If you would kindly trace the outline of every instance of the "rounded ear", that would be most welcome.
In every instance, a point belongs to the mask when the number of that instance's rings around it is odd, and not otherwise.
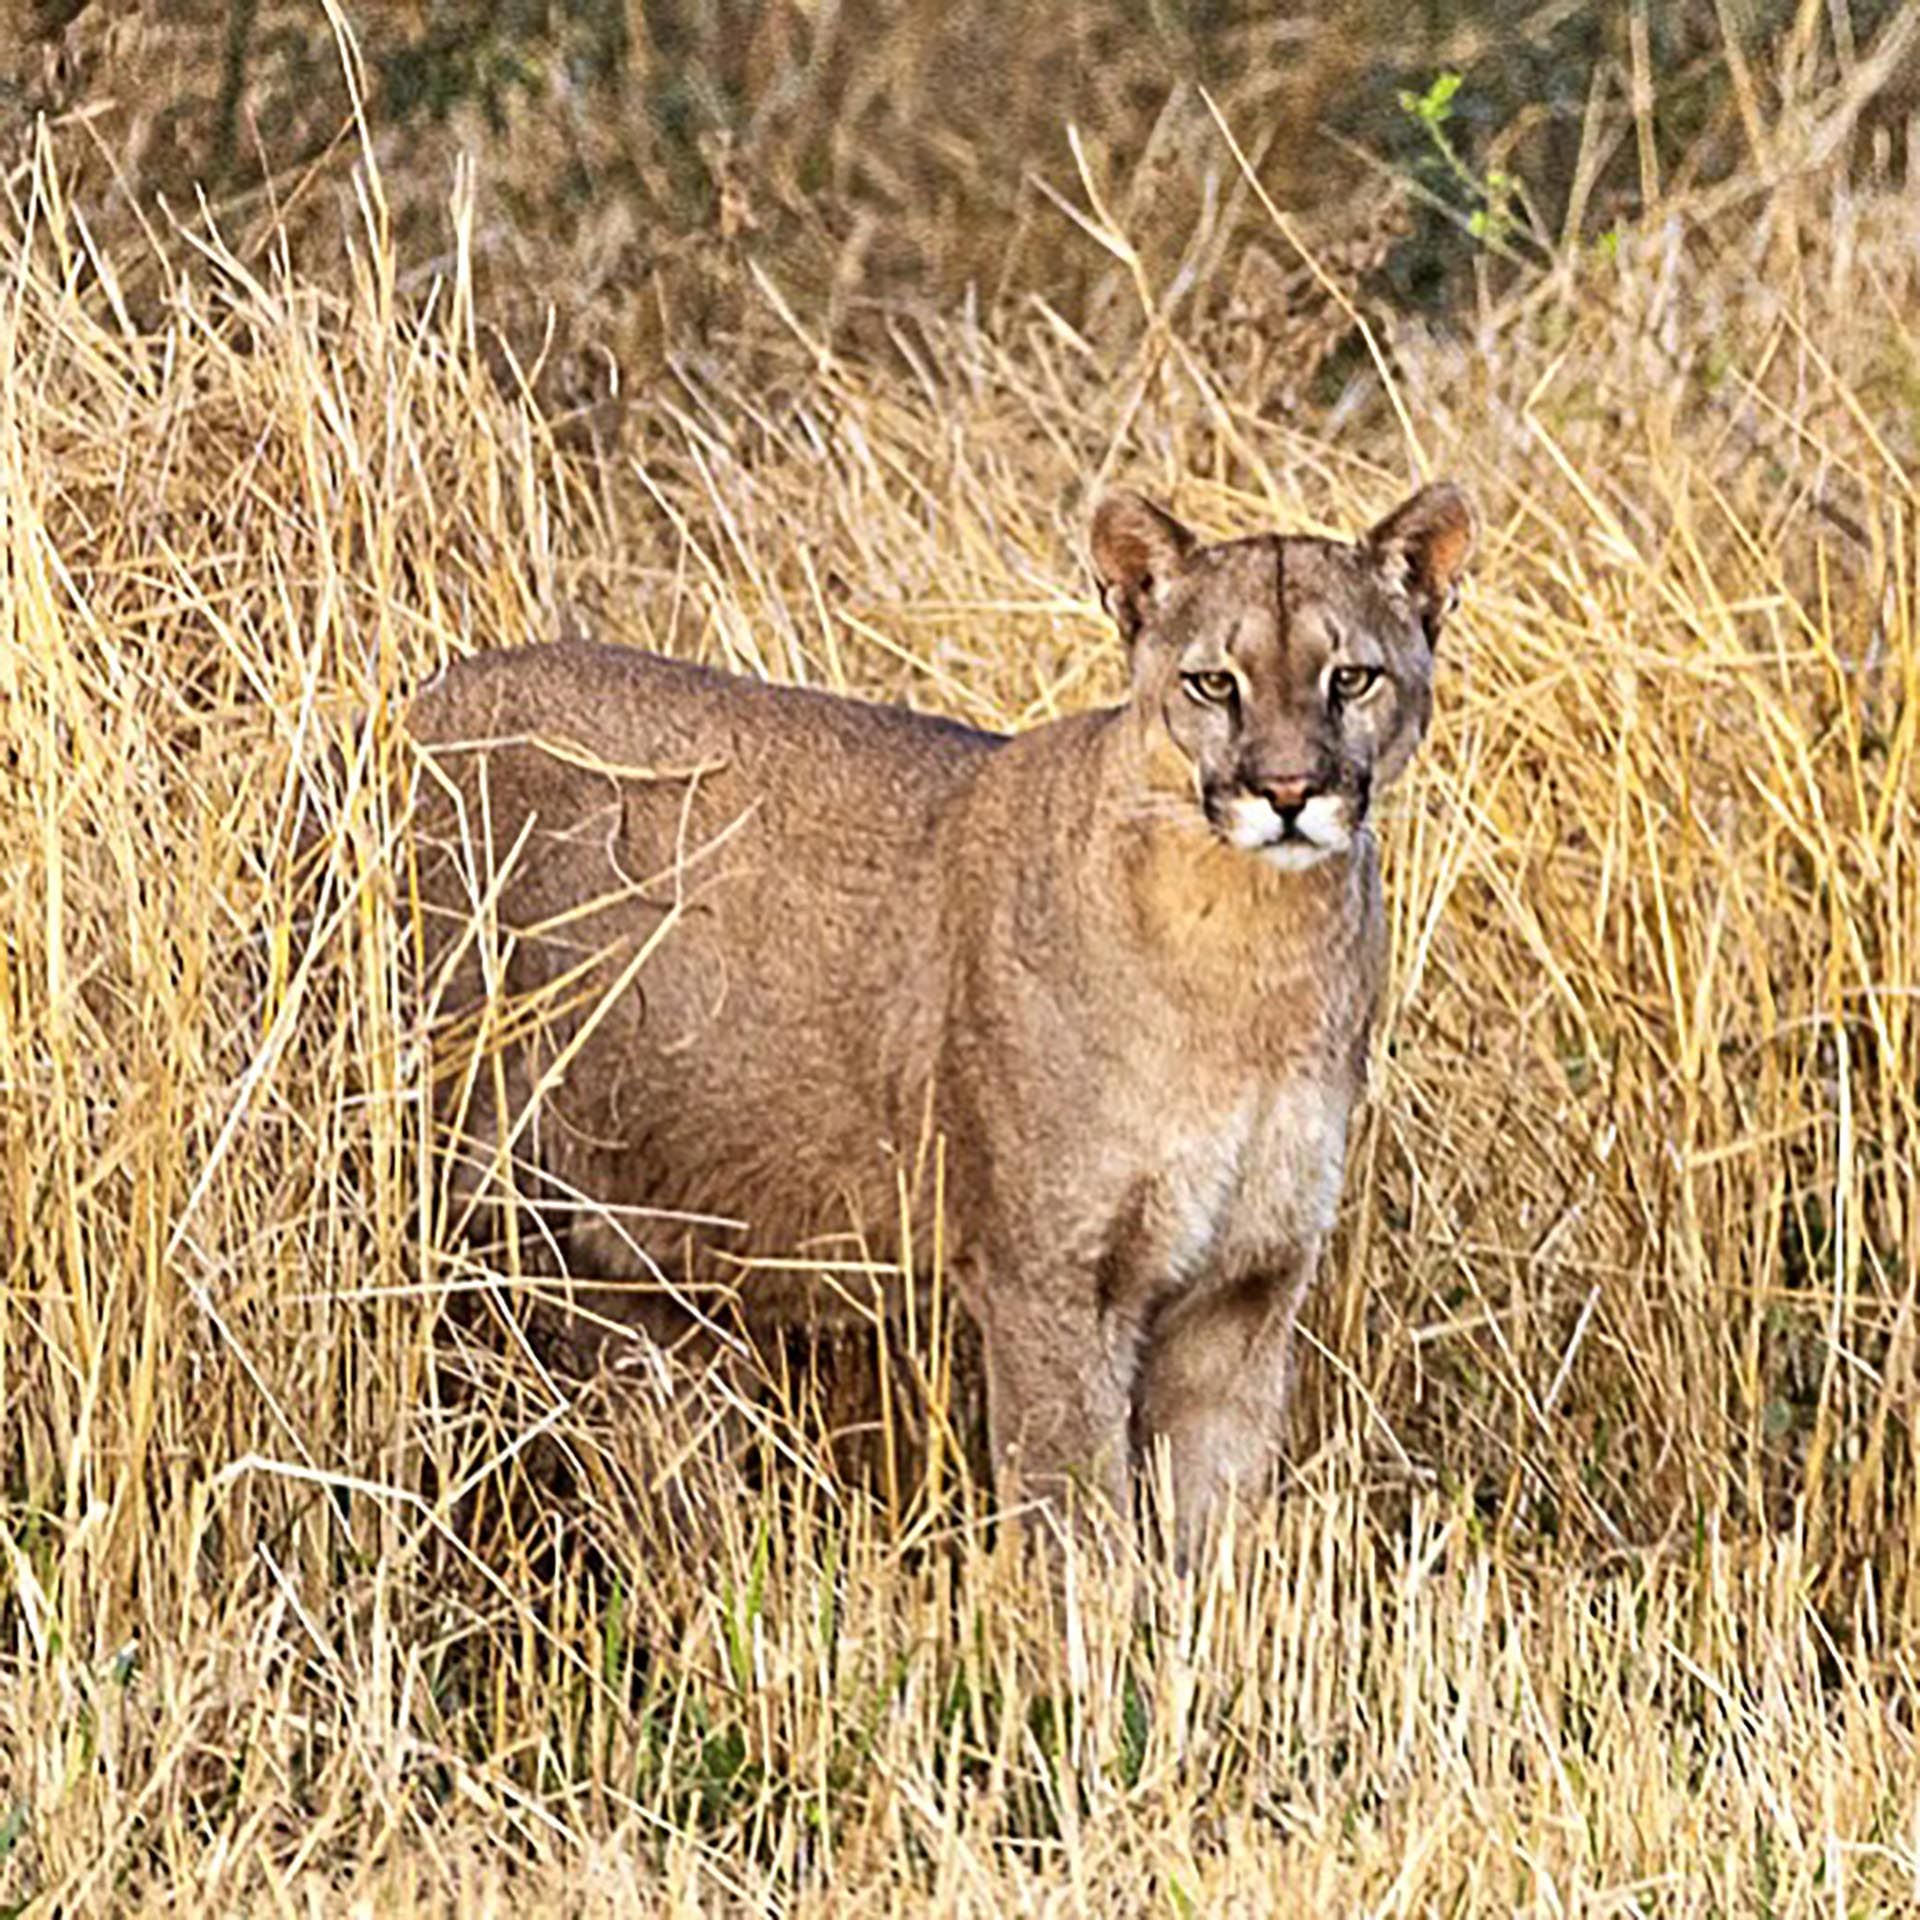
[[[1177,573],[1196,543],[1194,535],[1178,521],[1136,492],[1120,489],[1102,498],[1093,517],[1091,538],[1092,558],[1105,606],[1129,641],[1136,634],[1157,587]]]
[[[1459,579],[1475,543],[1476,519],[1469,495],[1453,482],[1438,482],[1419,489],[1374,528],[1365,541],[1395,582],[1413,597],[1431,641],[1436,638],[1441,620],[1458,604]]]

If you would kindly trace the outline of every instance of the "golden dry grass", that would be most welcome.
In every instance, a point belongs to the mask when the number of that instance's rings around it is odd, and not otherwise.
[[[1920,1898],[1914,1403],[1920,1152],[1920,668],[1912,465],[1920,405],[1912,192],[1805,169],[1562,259],[1452,338],[1381,326],[1378,364],[1319,420],[1263,418],[1142,270],[1137,321],[1098,352],[1035,298],[1002,325],[897,313],[889,351],[848,358],[769,286],[740,336],[690,347],[629,405],[620,456],[596,465],[487,369],[472,309],[462,202],[431,299],[393,257],[372,177],[352,259],[299,272],[204,239],[166,263],[93,246],[46,152],[19,188],[1,288],[0,1197],[0,1907],[50,1913],[668,1911],[1866,1913]],[[1152,1565],[1078,1564],[1062,1598],[1022,1566],[947,1432],[949,1339],[922,1325],[892,1358],[878,1476],[843,1477],[805,1364],[760,1398],[640,1353],[617,1391],[553,1379],[511,1337],[512,1277],[441,1233],[408,976],[396,698],[449,653],[539,640],[574,613],[617,638],[1016,727],[1114,692],[1121,667],[1076,557],[1090,496],[1125,474],[1209,529],[1360,526],[1423,459],[1474,485],[1488,530],[1466,612],[1447,639],[1435,738],[1388,823],[1397,979],[1339,1243],[1316,1302],[1289,1487],[1184,1588]],[[136,324],[116,291],[136,271],[162,290],[158,323]],[[1080,212],[1124,264],[1127,236],[1093,199]]]

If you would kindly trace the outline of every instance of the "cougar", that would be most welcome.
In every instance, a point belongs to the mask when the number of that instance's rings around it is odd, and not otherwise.
[[[415,696],[408,724],[424,755],[415,845],[437,1031],[463,1040],[435,1079],[469,1211],[510,1166],[520,1202],[572,1277],[602,1283],[601,1309],[633,1320],[645,1298],[728,1299],[749,1323],[806,1317],[930,1257],[939,1202],[948,1270],[982,1337],[995,1481],[1045,1504],[1076,1483],[1127,1509],[1129,1467],[1163,1447],[1184,1541],[1226,1492],[1252,1486],[1277,1460],[1296,1318],[1332,1222],[1385,963],[1384,909],[1369,805],[1405,769],[1428,724],[1435,644],[1474,538],[1467,496],[1445,483],[1423,488],[1356,543],[1266,534],[1211,545],[1132,491],[1103,499],[1090,538],[1102,600],[1128,648],[1129,698],[1012,736],[586,640],[533,645],[458,660]]]

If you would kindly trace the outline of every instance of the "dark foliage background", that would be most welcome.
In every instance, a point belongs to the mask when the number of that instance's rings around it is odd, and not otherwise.
[[[1319,365],[1344,329],[1237,182],[1205,98],[1216,100],[1274,199],[1333,250],[1355,285],[1399,308],[1446,311],[1662,203],[1695,213],[1718,186],[1753,193],[1837,142],[1860,171],[1904,170],[1920,77],[1898,0],[1684,0],[1635,6],[1583,0],[1375,0],[1258,6],[1227,0],[1079,0],[1039,10],[984,0],[355,0],[344,9],[360,51],[368,120],[409,258],[434,257],[456,161],[469,156],[482,186],[475,242],[484,278],[630,365],[740,313],[752,264],[836,326],[857,325],[876,299],[974,300],[990,311],[1037,294],[1076,327],[1132,307],[1125,267],[1078,233],[1051,196],[1086,206],[1082,164],[1161,287],[1189,260],[1191,293],[1221,326],[1254,325],[1280,337],[1293,372]],[[356,146],[335,22],[308,0],[12,0],[21,18],[2,98],[17,158],[37,117],[86,123],[95,161],[82,190],[101,219],[193,214],[200,194],[230,240],[264,235],[285,215],[297,236],[338,219]],[[1782,122],[1805,127],[1807,152],[1780,151]]]

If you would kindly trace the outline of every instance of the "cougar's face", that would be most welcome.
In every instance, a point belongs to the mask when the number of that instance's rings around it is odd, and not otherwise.
[[[1131,644],[1135,704],[1146,724],[1159,784],[1183,792],[1220,839],[1277,867],[1302,869],[1348,849],[1364,824],[1372,796],[1405,769],[1428,724],[1434,644],[1473,540],[1472,510],[1458,488],[1437,485],[1419,492],[1358,544],[1268,535],[1204,547],[1180,524],[1135,494],[1110,495],[1096,514],[1093,546],[1106,604]]]

